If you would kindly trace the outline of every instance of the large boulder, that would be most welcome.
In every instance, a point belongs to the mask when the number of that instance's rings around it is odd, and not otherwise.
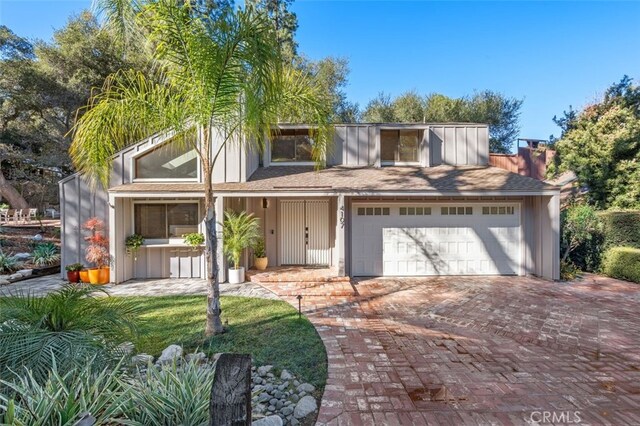
[[[252,426],[282,426],[283,424],[282,418],[276,415],[271,415],[252,422]]]
[[[317,410],[317,404],[315,398],[312,396],[308,395],[300,399],[296,405],[294,411],[294,417],[298,419],[304,418]]]
[[[158,364],[169,364],[182,357],[183,353],[183,349],[181,346],[172,344],[163,350],[160,356],[157,361]]]

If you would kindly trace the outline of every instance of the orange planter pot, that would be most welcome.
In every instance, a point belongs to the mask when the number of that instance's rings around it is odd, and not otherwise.
[[[108,284],[110,276],[110,270],[108,266],[103,268],[96,268],[88,270],[89,278],[89,282],[94,285],[99,285]]]
[[[85,269],[80,271],[79,272],[80,281],[83,283],[88,283],[90,282],[89,277],[89,271]]]

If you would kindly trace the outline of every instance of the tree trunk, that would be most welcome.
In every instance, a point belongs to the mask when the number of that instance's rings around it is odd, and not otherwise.
[[[222,353],[215,364],[215,372],[210,396],[209,411],[210,415],[209,426],[250,426],[252,418],[251,399],[251,354],[238,354]]]
[[[15,188],[10,184],[6,180],[1,169],[0,170],[0,195],[10,204],[11,208],[20,209],[29,208],[29,204]]]
[[[220,316],[221,311],[220,306],[219,269],[217,256],[218,246],[218,240],[216,230],[216,222],[215,199],[212,186],[212,172],[213,166],[209,160],[211,153],[211,147],[210,142],[211,134],[210,129],[205,128],[203,132],[203,144],[201,151],[205,196],[205,207],[206,211],[205,224],[206,239],[205,248],[205,259],[207,267],[207,288],[208,288],[205,336],[209,337],[224,332],[224,330]]]

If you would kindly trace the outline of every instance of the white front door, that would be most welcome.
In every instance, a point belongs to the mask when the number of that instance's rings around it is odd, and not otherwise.
[[[352,275],[375,276],[468,275],[516,275],[521,273],[521,236],[519,203],[485,203],[477,202],[472,204],[449,203],[443,204],[416,203],[396,204],[354,204],[352,222]]]
[[[285,265],[330,265],[329,219],[329,200],[280,200],[280,264]]]

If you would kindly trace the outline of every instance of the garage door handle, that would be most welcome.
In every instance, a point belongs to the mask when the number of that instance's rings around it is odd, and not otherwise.
[[[305,244],[308,245],[309,241],[309,228],[307,227],[305,227]]]

